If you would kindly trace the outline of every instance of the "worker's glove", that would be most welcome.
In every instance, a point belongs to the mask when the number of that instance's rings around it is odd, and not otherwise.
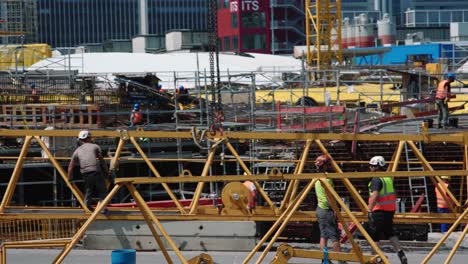
[[[445,98],[444,100],[444,104],[447,104],[449,102],[449,98]]]

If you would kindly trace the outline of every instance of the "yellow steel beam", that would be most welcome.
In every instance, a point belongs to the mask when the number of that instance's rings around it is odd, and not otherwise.
[[[4,195],[2,201],[0,205],[0,213],[3,213],[8,205],[9,205],[13,196],[16,185],[20,175],[22,171],[22,167],[23,165],[32,140],[32,136],[26,136],[23,146],[19,155],[18,159]]]
[[[346,205],[330,184],[326,180],[322,179],[320,179],[322,185],[331,195],[351,219],[351,221],[355,224],[357,228],[368,242],[374,252],[375,252],[379,255],[383,262],[384,263],[388,264],[390,263],[388,259],[373,240],[358,220]]]
[[[288,187],[285,195],[281,204],[281,209],[288,204],[295,198],[299,185],[299,180],[294,180],[288,184]],[[311,140],[307,140],[304,149],[301,154],[301,158],[299,162],[295,168],[294,174],[302,174],[308,157],[309,151],[313,141]]]
[[[245,163],[232,145],[229,141],[228,142],[227,140],[226,145],[231,152],[235,157],[240,166],[241,166],[248,175],[249,175],[253,174],[251,172]],[[258,182],[254,180],[253,182],[261,196],[266,202],[275,212],[275,213],[279,213],[277,208],[268,196],[261,187]]]
[[[152,222],[156,225],[159,230],[181,262],[185,264],[188,263],[187,261],[180,251],[175,243],[171,238],[158,219],[151,211],[151,210],[135,187],[130,183],[125,183],[126,186],[129,191],[137,203],[139,207],[142,214],[146,214],[146,218],[147,217],[151,218]]]
[[[463,167],[466,171],[468,168],[468,147],[466,144],[464,147],[464,163]],[[467,200],[465,202],[465,206],[468,202],[468,175],[466,175],[466,181],[467,187],[466,185],[467,196]],[[461,184],[460,194],[460,198],[461,200],[463,196],[462,193],[463,195],[462,189],[463,191],[463,184]],[[462,203],[461,201],[460,203]]]
[[[442,193],[447,193],[448,197],[443,196],[444,200],[446,200],[446,201],[452,212],[457,212],[456,207],[461,207],[461,204],[459,202],[452,193],[443,182],[440,177],[444,175],[437,175],[434,177],[430,177],[431,180],[436,188]],[[426,170],[430,171],[434,171],[434,170],[427,160],[419,150],[416,146],[413,141],[407,141],[407,142],[413,151],[413,152],[422,163],[422,164],[425,169]],[[440,185],[437,183],[441,183]]]
[[[454,232],[463,219],[468,215],[468,208],[467,208],[452,225],[449,229],[442,237],[438,242],[428,254],[421,263],[422,264],[426,264],[439,249],[444,243],[447,238]]]
[[[187,177],[171,176],[158,178],[152,177],[124,177],[116,179],[116,183],[121,182],[131,182],[135,184],[178,183],[215,182],[223,182],[240,181],[242,182],[247,180],[254,181],[260,181],[283,180],[289,181],[294,180],[307,180],[323,178],[338,179],[348,178],[351,179],[363,179],[375,177],[392,177],[396,178],[403,177],[439,176],[443,175],[452,176],[458,176],[467,174],[468,170],[434,170],[432,171],[407,171],[385,172],[354,172],[332,173],[312,173],[292,174],[270,175],[222,175],[206,177]]]
[[[263,245],[278,227],[285,222],[289,222],[293,214],[297,209],[302,201],[309,192],[317,180],[315,179],[310,181],[300,195],[296,197],[296,198],[276,220],[274,223],[263,237],[257,244],[254,248],[247,256],[242,263],[246,264],[252,259],[254,255]],[[259,259],[260,263],[265,256],[265,254],[262,254]],[[271,239],[271,241],[275,241],[279,234],[278,231],[275,235],[276,239]],[[271,249],[271,242],[269,246]],[[281,227],[284,229],[283,224]],[[264,253],[268,250],[265,249]]]
[[[362,212],[367,212],[367,203],[364,201],[348,178],[343,178],[340,180],[342,180],[345,186],[357,203]],[[315,140],[321,151],[325,154],[331,156],[328,151],[325,147],[321,142],[320,140]],[[343,172],[338,164],[332,159],[331,158],[332,165],[334,169],[337,173],[343,173]]]
[[[198,206],[198,202],[204,186],[204,182],[198,182],[194,195],[191,202],[189,214],[194,214]],[[209,155],[202,172],[200,177],[206,177],[209,173],[213,160],[214,156],[216,153],[217,145],[219,144],[216,144],[216,146],[211,148],[210,151]]]
[[[332,208],[335,214],[342,226],[352,246],[352,248],[354,252],[353,254],[357,256],[359,260],[360,264],[365,262],[363,254],[359,246],[355,241],[353,236],[347,224],[342,215],[340,210],[337,205],[335,200],[331,199],[329,199],[329,204]],[[327,194],[327,199],[328,201],[328,197],[333,197],[332,195],[326,187],[325,190]],[[321,179],[320,182],[322,183],[324,180]]]
[[[283,244],[278,247],[276,255],[274,260],[269,264],[281,264],[288,263],[288,260],[292,258],[298,258],[317,259],[321,260],[324,259],[324,255],[323,251],[315,250],[311,250],[297,249],[290,246],[291,245]],[[379,263],[380,259],[376,256],[372,255],[364,255],[361,260],[357,255],[353,253],[333,252],[329,252],[328,256],[330,260],[344,261],[366,263]]]
[[[67,174],[63,168],[58,162],[49,150],[48,148],[39,136],[35,136],[36,141],[39,143],[42,149],[46,154],[48,158],[53,165],[56,170],[57,170],[64,181],[70,189],[81,206],[86,212],[90,212],[84,200],[84,197],[82,193],[75,184],[71,183],[69,179]]]
[[[159,220],[185,221],[199,220],[222,221],[276,221],[279,217],[272,212],[270,208],[258,206],[256,208],[256,214],[252,215],[223,215],[219,214],[218,209],[214,207],[209,208],[205,207],[200,207],[196,215],[182,215],[176,210],[172,213],[165,210],[157,210],[152,207],[152,212],[158,215]],[[457,220],[460,214],[448,213],[396,213],[394,219],[394,223],[416,223],[420,224],[429,223],[451,223]],[[31,220],[38,219],[68,219],[87,220],[91,214],[80,213],[72,214],[65,211],[62,213],[59,212],[55,213],[42,212],[36,209],[29,210],[25,208],[25,212],[20,214],[10,213],[5,213],[1,215],[3,220],[18,220],[27,219]],[[145,220],[141,215],[135,214],[138,210],[126,208],[110,208],[110,212],[119,212],[119,214],[113,215],[106,217],[102,216],[98,216],[98,220],[120,220],[124,221]],[[306,222],[315,222],[316,218],[315,211],[297,211],[292,217],[291,221]],[[367,222],[367,215],[361,212],[354,211],[353,214],[360,222]],[[343,217],[347,222],[352,219],[343,213]],[[468,217],[461,220],[462,223],[468,223]]]
[[[130,136],[130,140],[133,144],[144,160],[154,175],[158,178],[162,178],[161,176],[150,160],[148,160],[148,158],[144,151],[141,148],[133,136]],[[180,211],[180,212],[185,213],[186,213],[185,209],[183,207],[180,203],[177,198],[174,194],[171,189],[167,184],[168,183],[162,183],[163,188],[165,189],[167,193]]]
[[[408,141],[423,141],[427,139],[427,143],[444,142],[448,143],[465,144],[468,140],[468,132],[445,135],[433,134],[426,137],[422,135],[396,134],[342,134],[326,133],[322,134],[318,133],[294,133],[284,132],[280,133],[274,132],[224,132],[223,135],[218,134],[214,135],[207,134],[207,138],[214,139],[219,139],[246,140],[250,139],[267,140],[278,140],[279,137],[283,140],[299,140],[304,141],[308,139],[315,140],[332,140],[355,141],[373,141],[396,142],[403,140]],[[11,137],[41,136],[62,137],[76,137],[80,130],[18,130],[0,129],[0,136]],[[192,134],[188,131],[184,132],[148,131],[128,131],[128,136],[136,138],[140,137],[153,138],[186,139],[192,139]],[[107,137],[120,138],[120,131],[93,130],[93,137]]]
[[[107,205],[119,190],[121,187],[120,183],[119,185],[115,185],[113,189],[109,193],[103,201],[99,202],[92,214],[76,233],[75,235],[67,245],[60,253],[53,262],[55,264],[63,262],[65,258],[76,244],[77,244],[80,238],[84,235],[86,231],[89,227],[96,219],[101,212]]]

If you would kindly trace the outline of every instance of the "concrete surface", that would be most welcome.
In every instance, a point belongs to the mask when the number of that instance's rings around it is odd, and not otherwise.
[[[35,264],[50,263],[60,251],[56,249],[34,249],[36,250],[23,249],[19,250],[13,249],[7,251],[7,263],[18,264]],[[96,264],[111,263],[111,250],[95,250],[73,249],[63,263],[72,264]],[[216,264],[240,264],[248,253],[246,252],[224,252],[216,251],[214,252],[205,252],[212,256]],[[166,262],[161,252],[137,252],[137,264],[161,264]],[[421,263],[428,252],[419,251],[417,252],[407,252],[408,259],[410,264]],[[451,263],[454,264],[463,264],[467,263],[468,255],[468,251],[462,251],[457,253]],[[444,263],[449,251],[443,250],[435,255],[429,263],[433,264]],[[294,264],[317,263],[321,263],[321,260],[292,259],[289,263]],[[391,263],[400,263],[395,253],[385,253],[389,258]],[[202,253],[200,252],[191,251],[182,253],[188,259]],[[274,252],[268,254],[266,259],[261,263],[269,263],[275,254]],[[175,263],[180,263],[173,252],[169,253]],[[258,253],[250,263],[255,263],[259,255]]]
[[[450,234],[450,235],[445,241],[444,243],[447,248],[453,248],[453,247],[460,237],[462,233],[463,232],[454,232]],[[429,233],[428,236],[428,242],[438,243],[443,236],[445,234],[441,233]],[[468,247],[468,236],[465,236],[465,237],[460,245],[460,248],[467,249]]]

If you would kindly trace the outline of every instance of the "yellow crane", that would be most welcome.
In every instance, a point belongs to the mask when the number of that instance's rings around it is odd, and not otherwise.
[[[341,38],[341,26],[342,22],[341,13],[341,0],[319,0],[315,1],[307,0],[305,2],[306,30],[307,60],[307,64],[312,67],[322,70],[330,69],[333,64],[341,64],[343,60]]]

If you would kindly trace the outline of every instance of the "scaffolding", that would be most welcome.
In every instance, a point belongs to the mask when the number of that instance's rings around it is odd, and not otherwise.
[[[33,0],[2,0],[0,3],[0,44],[18,44],[35,43],[38,29],[37,14],[37,1]]]

